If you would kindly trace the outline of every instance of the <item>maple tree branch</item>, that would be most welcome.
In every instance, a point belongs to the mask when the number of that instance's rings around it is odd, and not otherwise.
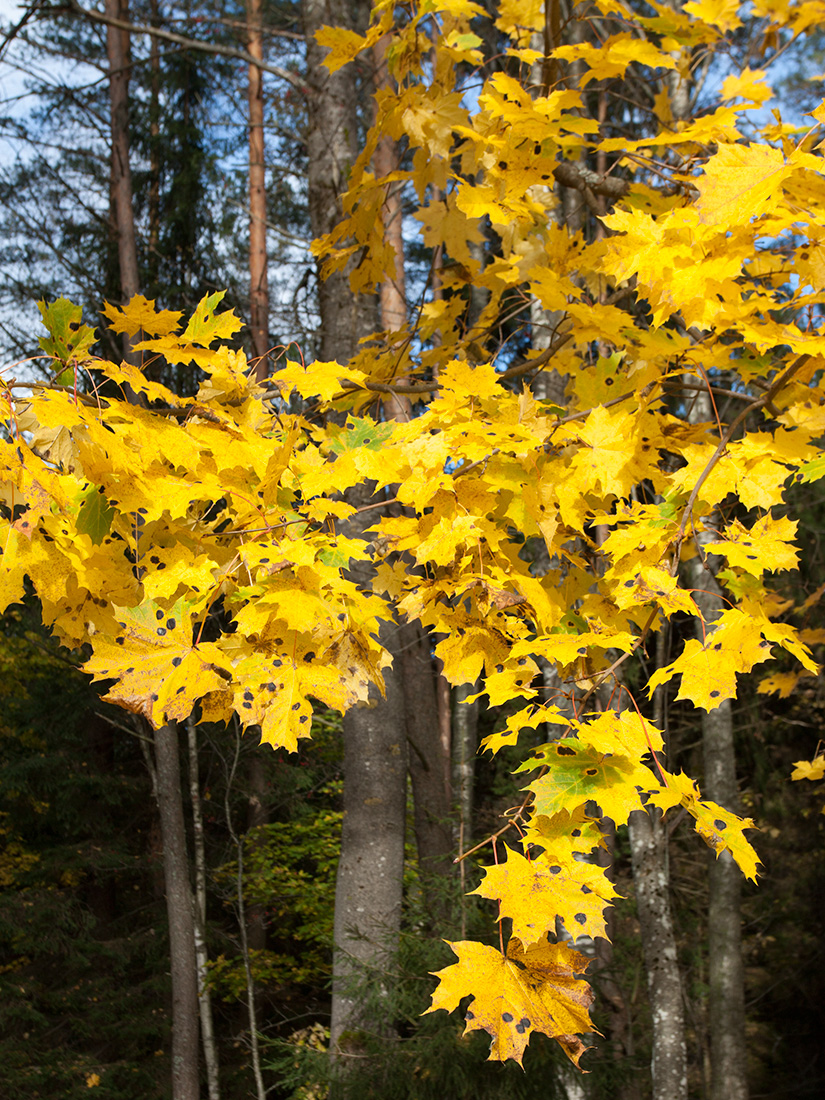
[[[549,360],[564,346],[573,339],[573,333],[568,333],[556,338],[546,350],[532,359],[506,370],[499,375],[499,380],[508,380],[519,377],[533,370],[538,370],[544,367]]]
[[[586,198],[586,190],[589,189],[591,193],[604,196],[615,200],[624,197],[630,190],[630,183],[626,181],[612,177],[601,175],[577,162],[569,161],[562,161],[554,168],[553,173],[556,180],[563,185],[581,192]]]
[[[517,810],[512,819],[498,830],[473,847],[454,858],[453,863],[456,864],[461,862],[468,856],[481,849],[489,843],[494,843],[498,838],[512,827],[516,826],[518,820],[521,814],[527,806],[532,796],[532,791]]]
[[[68,13],[100,23],[117,27],[133,34],[144,35],[175,44],[185,48],[240,60],[261,70],[284,79],[304,95],[308,94],[308,85],[295,73],[257,58],[244,49],[207,42],[144,24],[137,24],[82,7],[76,0],[68,0],[64,7],[50,8],[41,13],[40,17]]]
[[[696,482],[686,504],[675,543],[673,560],[670,570],[671,576],[675,576],[680,560],[680,553],[688,522],[692,515],[692,511],[702,486],[721,457],[737,429],[750,413],[764,407],[772,408],[772,399],[811,357],[807,353],[802,355],[771,383],[767,391],[761,396],[750,403],[731,423],[720,440],[718,445]]]

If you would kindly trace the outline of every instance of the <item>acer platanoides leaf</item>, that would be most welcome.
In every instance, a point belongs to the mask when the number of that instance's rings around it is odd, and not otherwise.
[[[475,1030],[485,1030],[491,1037],[490,1060],[503,1061],[511,1058],[520,1064],[531,1033],[539,1031],[559,1041],[569,1058],[577,1065],[585,1047],[577,1035],[593,1031],[588,1011],[594,997],[591,989],[580,977],[590,963],[587,958],[565,944],[551,944],[545,940],[525,949],[514,936],[508,945],[506,957],[493,947],[469,941],[447,942],[458,958],[458,962],[434,974],[440,981],[425,1014],[441,1009],[453,1011],[464,997],[473,996],[465,1015],[465,1034]]]

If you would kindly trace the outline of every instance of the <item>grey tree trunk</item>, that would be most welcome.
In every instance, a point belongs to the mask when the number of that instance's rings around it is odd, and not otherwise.
[[[308,124],[307,139],[308,165],[308,201],[312,233],[315,238],[330,232],[341,216],[341,196],[346,187],[349,171],[357,156],[356,86],[353,65],[348,65],[331,75],[321,62],[326,51],[317,44],[314,35],[322,25],[350,27],[352,22],[352,5],[342,0],[302,0],[302,16],[307,45]],[[318,355],[324,361],[346,361],[354,353],[359,338],[366,329],[363,306],[350,291],[347,271],[331,274],[319,284],[320,329]]]
[[[400,627],[390,623],[382,630],[382,641],[394,656],[394,668],[385,676],[386,699],[376,692],[371,706],[354,707],[344,717],[344,818],[335,899],[332,1015],[330,1050],[340,1069],[346,1069],[349,1058],[357,1054],[361,1035],[391,1031],[384,1004],[387,972],[397,949],[402,899],[407,763],[404,694],[401,684]],[[362,14],[359,6],[339,0],[302,0],[303,25],[307,41],[308,103],[308,194],[311,226],[315,237],[330,231],[341,216],[341,196],[357,152],[357,89],[352,65],[330,75],[321,63],[324,52],[313,38],[320,25],[352,26],[353,17]],[[359,338],[375,328],[375,301],[368,298],[360,301],[351,293],[346,272],[333,274],[319,286],[320,325],[319,358],[346,362],[356,350]],[[356,578],[367,587],[372,582],[368,569]],[[358,538],[358,523],[346,533]]]
[[[406,755],[405,702],[398,675],[386,676],[386,699],[375,693],[372,706],[353,707],[344,717],[344,810],[341,851],[337,874],[334,925],[333,993],[330,1049],[337,1061],[358,1056],[364,1034],[386,1034],[390,1028],[380,1006],[385,994],[388,971],[397,950],[401,916],[406,806]],[[399,661],[401,630],[391,625],[382,631],[383,642]]]
[[[630,816],[629,831],[637,909],[641,930],[648,990],[653,1023],[652,1084],[652,1100],[687,1100],[687,1061],[682,989],[669,897],[669,867],[667,847],[667,831],[660,814],[651,808],[651,813],[636,811]]]
[[[717,856],[709,852],[708,964],[709,972],[708,1020],[710,1055],[710,1100],[748,1100],[746,1052],[744,981],[741,935],[741,872],[728,852],[724,851]],[[702,712],[702,736],[704,771],[703,795],[734,813],[740,810],[736,769],[732,701],[728,700],[711,712]],[[714,619],[723,606],[719,586],[710,568],[704,569],[698,558],[692,562],[693,596],[706,621],[706,630],[711,633]]]
[[[192,894],[189,877],[178,749],[178,731],[176,723],[170,723],[155,731],[154,740],[157,793],[163,848],[163,863],[169,931],[172,992],[172,1100],[200,1100],[198,1063],[199,1049],[199,1010]]]
[[[741,934],[741,872],[727,851],[716,856],[709,851],[708,965],[709,970],[708,1024],[710,1055],[710,1100],[747,1100],[746,1022]],[[732,704],[727,700],[711,712],[701,711],[704,774],[703,795],[735,814],[740,810],[737,779]],[[713,632],[714,621],[725,606],[711,561],[703,551],[689,562],[689,574],[693,597],[705,621],[705,634]],[[688,418],[694,422],[715,421],[715,414],[708,394],[700,392],[694,401]],[[700,549],[715,536],[707,529],[696,536]],[[721,526],[721,517],[717,516],[706,527]],[[703,641],[702,625],[697,623],[697,637]]]

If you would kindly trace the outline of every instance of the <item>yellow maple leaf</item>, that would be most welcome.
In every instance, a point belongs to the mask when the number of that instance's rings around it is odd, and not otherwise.
[[[695,819],[697,832],[714,851],[718,857],[721,851],[727,850],[747,877],[755,881],[759,861],[757,854],[744,835],[744,830],[754,828],[753,821],[739,817],[715,803],[702,799],[695,782],[683,773],[674,774],[668,773],[666,787],[660,787],[649,796],[648,804],[660,808],[663,812],[680,805]]]
[[[232,677],[225,656],[214,642],[193,643],[193,617],[182,601],[168,609],[148,600],[136,608],[114,608],[119,620],[120,631],[112,640],[96,637],[93,655],[82,667],[97,680],[115,679],[115,683],[105,698],[131,711],[142,714],[157,729],[167,721],[183,721],[191,712],[197,700],[211,691],[222,689]]]
[[[684,11],[707,23],[715,25],[723,32],[734,30],[743,25],[737,14],[740,8],[740,0],[691,0],[682,7]]]
[[[804,674],[799,672],[777,672],[761,678],[757,686],[757,693],[764,694],[778,694],[780,698],[790,698],[798,685]]]
[[[507,857],[505,862],[485,868],[485,876],[480,885],[471,893],[500,902],[499,919],[512,918],[512,935],[526,944],[537,943],[547,932],[555,934],[555,921],[558,916],[572,936],[585,935],[606,937],[605,909],[617,895],[603,868],[550,851],[530,859],[505,846]]]
[[[723,539],[707,543],[707,550],[725,556],[730,563],[755,576],[760,576],[765,571],[776,571],[796,568],[798,561],[798,553],[790,543],[795,538],[798,524],[784,517],[775,518],[768,513],[755,522],[750,531],[736,519],[725,528]]]
[[[723,144],[705,166],[704,174],[693,181],[700,195],[696,203],[700,223],[713,226],[726,226],[747,223],[750,217],[771,212],[781,200],[783,183],[791,171],[781,151],[769,145],[752,145]]]
[[[822,779],[825,775],[825,755],[819,755],[812,761],[805,761],[805,760],[794,762],[794,770],[791,777],[794,780],[808,779],[814,781]]]
[[[550,56],[569,61],[583,60],[590,68],[580,80],[583,87],[592,80],[623,76],[630,63],[658,68],[675,69],[678,64],[671,54],[660,49],[651,41],[639,38],[631,33],[621,33],[610,37],[600,46],[585,42],[557,47]]]
[[[429,247],[437,247],[442,244],[446,246],[450,256],[457,262],[470,269],[477,266],[470,249],[470,244],[479,244],[483,239],[480,217],[471,217],[457,207],[455,193],[450,191],[444,199],[432,201],[425,206],[414,212],[413,216],[422,223],[422,239]]]
[[[556,706],[546,704],[542,706],[530,705],[508,717],[502,730],[489,735],[482,740],[480,748],[484,751],[490,750],[494,755],[504,746],[516,744],[522,730],[527,729],[535,730],[546,724],[569,726],[569,717]]]
[[[602,753],[619,753],[631,758],[640,759],[652,751],[659,752],[663,750],[663,740],[661,732],[650,722],[632,708],[619,711],[610,710],[600,713],[595,717],[573,723],[573,727],[579,740],[587,744],[596,751]]]
[[[735,98],[743,98],[760,105],[772,97],[773,91],[767,83],[767,75],[764,70],[752,70],[746,67],[741,73],[728,75],[722,83],[721,96],[722,100],[729,100]],[[735,8],[739,7],[738,0],[732,0]]]
[[[503,1061],[511,1058],[520,1064],[531,1033],[536,1030],[558,1040],[570,1059],[577,1065],[585,1048],[576,1035],[593,1031],[588,1012],[593,998],[590,988],[580,977],[589,965],[588,959],[565,944],[550,944],[545,940],[525,950],[514,936],[508,945],[506,957],[493,947],[469,941],[447,942],[458,958],[457,962],[434,974],[440,981],[424,1014],[442,1009],[453,1012],[465,996],[472,995],[473,999],[465,1014],[465,1034],[475,1030],[486,1030],[491,1037],[490,1060]]]
[[[325,401],[329,401],[342,392],[342,384],[344,380],[360,385],[367,379],[363,372],[335,362],[326,362],[314,361],[307,366],[290,360],[274,374],[272,379],[283,393],[288,394],[294,389],[304,398],[319,397]]]
[[[573,859],[575,853],[582,855],[589,853],[594,847],[606,847],[605,838],[599,826],[599,820],[588,815],[583,805],[572,811],[563,810],[551,816],[540,814],[534,814],[524,828],[523,841],[524,845],[550,852],[566,861]]]
[[[323,58],[322,63],[332,74],[355,59],[359,53],[371,48],[388,31],[392,24],[392,15],[385,12],[380,21],[369,28],[364,36],[343,27],[322,26],[314,35],[318,44],[329,49],[329,53]]]
[[[126,306],[119,307],[106,302],[102,311],[109,321],[112,328],[116,333],[125,333],[131,337],[142,331],[149,337],[169,336],[178,329],[182,311],[156,310],[155,300],[149,300],[139,294],[134,296]]]

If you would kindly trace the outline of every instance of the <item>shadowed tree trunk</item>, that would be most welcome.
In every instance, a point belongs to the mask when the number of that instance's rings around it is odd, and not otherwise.
[[[198,1069],[199,1011],[192,895],[189,877],[178,749],[178,729],[176,724],[170,723],[155,731],[154,738],[157,792],[163,849],[163,862],[169,931],[172,992],[172,1100],[199,1100],[200,1094]]]
[[[670,904],[667,828],[657,810],[650,813],[636,811],[630,816],[629,831],[638,918],[641,928],[647,983],[653,1026],[653,1049],[651,1067],[653,1100],[687,1100],[687,1077],[686,1044],[681,981]]]
[[[708,959],[709,973],[708,1020],[710,1055],[710,1100],[748,1100],[746,1053],[744,981],[741,935],[741,896],[742,874],[728,851],[722,851],[717,857],[712,851],[708,853],[709,898],[708,919]],[[704,771],[703,796],[734,813],[740,813],[731,700],[725,700],[718,708],[701,715]],[[698,557],[691,562],[694,599],[702,612],[708,635],[713,631],[713,620],[723,608],[721,592],[709,564],[704,568]],[[715,537],[709,532],[698,535],[700,544]]]
[[[209,1100],[220,1100],[218,1052],[215,1037],[210,990],[207,983],[208,973],[208,951],[206,933],[206,893],[207,883],[204,833],[199,774],[199,752],[197,728],[194,717],[190,715],[186,722],[188,749],[190,797],[192,812],[195,874],[194,915],[194,940],[197,971],[198,993],[202,1044],[206,1069]]]
[[[419,622],[404,626],[401,674],[404,691],[410,774],[413,794],[415,835],[421,881],[427,911],[435,927],[442,921],[448,909],[448,884],[454,869],[452,861],[453,847],[449,766],[449,758],[445,755],[439,722],[436,673],[430,651],[429,638]]]
[[[386,698],[375,695],[374,705],[352,708],[344,717],[344,812],[340,860],[337,872],[334,929],[333,995],[330,1048],[337,1060],[360,1054],[361,1033],[386,1034],[392,1025],[382,1010],[387,975],[397,951],[401,912],[406,808],[406,744],[403,695],[398,676],[386,676]],[[401,630],[392,625],[382,630],[382,640],[398,661]]]

